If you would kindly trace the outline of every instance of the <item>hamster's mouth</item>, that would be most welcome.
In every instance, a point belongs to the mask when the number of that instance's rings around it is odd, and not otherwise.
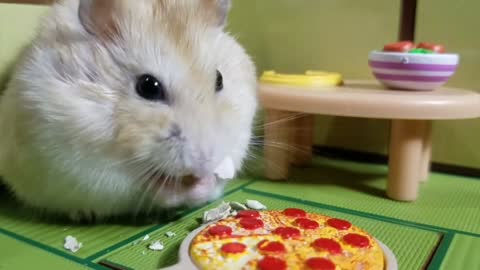
[[[177,190],[180,189],[192,189],[198,186],[214,186],[218,179],[227,180],[233,179],[235,172],[233,161],[230,157],[226,157],[220,164],[213,173],[207,174],[201,177],[193,175],[175,176],[168,176],[164,174],[160,171],[156,171],[151,177],[150,180],[154,182],[156,187],[159,189]]]
[[[202,178],[191,175],[184,176],[178,177],[169,177],[159,172],[154,174],[151,178],[157,188],[162,189],[174,190],[181,189],[190,189],[196,186],[204,184],[210,184],[214,183],[218,178],[213,174]]]

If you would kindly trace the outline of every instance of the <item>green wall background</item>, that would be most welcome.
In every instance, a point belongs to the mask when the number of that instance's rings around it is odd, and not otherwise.
[[[480,1],[476,0],[420,0],[419,4],[417,28],[417,40],[433,40],[445,44],[452,51],[459,52],[461,56],[461,63],[458,71],[448,84],[452,86],[472,89],[480,92],[480,21],[479,17]],[[462,121],[443,121],[434,123],[434,159],[440,162],[457,164],[471,167],[480,168],[480,119]]]
[[[235,0],[228,29],[237,37],[254,59],[260,72],[266,69],[273,69],[283,72],[302,72],[307,69],[321,69],[341,72],[348,79],[372,79],[367,63],[367,53],[397,39],[399,26],[400,0]],[[477,18],[477,12],[480,8],[480,2],[476,0],[419,0],[417,31],[417,41],[424,40],[445,43],[450,51],[460,52],[462,59],[461,67],[449,85],[480,90],[480,78],[477,74],[480,69],[480,35],[475,34],[480,26],[480,22]],[[317,144],[377,153],[386,153],[388,149],[389,122],[383,120],[330,117],[319,116],[317,120],[316,137]],[[480,119],[475,120],[439,122],[434,123],[434,161],[476,168],[480,168],[480,143],[477,139],[480,134]],[[39,16],[45,12],[46,7],[19,5],[0,4],[0,85],[4,83],[11,66],[23,47],[33,35]]]
[[[261,0],[236,0],[231,19],[230,28],[238,37],[256,61],[260,72],[266,69],[273,69],[284,72],[302,72],[307,69],[322,69],[341,72],[348,79],[372,79],[367,63],[368,52],[390,42],[397,40],[399,31],[400,1],[396,0]],[[450,50],[461,54],[461,68],[448,85],[480,90],[480,78],[477,74],[480,70],[480,35],[474,35],[480,24],[477,13],[480,8],[480,0],[419,0],[417,30],[417,41],[428,41],[444,43]],[[317,144],[376,153],[388,153],[389,122],[384,120],[325,117],[321,116],[317,118],[316,139]],[[433,160],[439,162],[476,168],[480,167],[480,119],[475,120],[438,122],[434,122],[434,141]]]
[[[7,80],[12,67],[22,50],[34,35],[40,16],[47,11],[46,7],[26,5],[0,4],[0,93]]]

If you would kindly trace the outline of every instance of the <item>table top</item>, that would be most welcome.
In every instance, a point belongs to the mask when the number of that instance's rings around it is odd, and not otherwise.
[[[462,89],[444,88],[432,91],[407,91],[389,90],[374,81],[356,81],[352,80],[339,87],[317,87],[311,88],[260,83],[259,97],[264,108],[271,109],[329,115],[353,117],[414,120],[467,119],[480,117],[480,94],[476,92]]]

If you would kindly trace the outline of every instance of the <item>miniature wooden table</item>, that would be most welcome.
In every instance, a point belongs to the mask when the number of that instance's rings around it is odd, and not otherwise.
[[[347,81],[343,87],[327,87],[307,88],[270,84],[260,84],[260,100],[266,111],[265,140],[266,177],[273,180],[287,178],[290,164],[303,165],[310,163],[312,156],[314,114],[353,117],[391,119],[391,128],[389,158],[389,171],[387,187],[387,195],[393,199],[403,201],[413,201],[417,199],[420,182],[426,181],[429,177],[431,154],[431,120],[466,119],[480,117],[480,94],[472,91],[445,88],[433,91],[426,91],[420,92],[387,90],[375,82],[367,81]]]

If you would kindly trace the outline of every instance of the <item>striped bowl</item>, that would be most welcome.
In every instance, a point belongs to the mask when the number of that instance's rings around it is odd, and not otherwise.
[[[401,53],[372,51],[369,56],[369,65],[372,70],[374,76],[383,84],[387,87],[392,89],[407,90],[433,90],[438,88],[445,84],[456,71],[459,61],[459,56],[456,54],[421,54]]]

